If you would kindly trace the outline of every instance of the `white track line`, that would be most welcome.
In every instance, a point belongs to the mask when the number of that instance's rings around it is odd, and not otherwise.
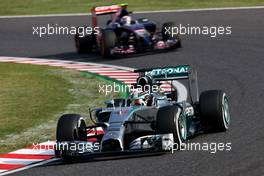
[[[134,14],[138,14],[155,13],[162,13],[179,12],[189,12],[206,11],[213,11],[230,10],[239,10],[256,9],[263,9],[264,7],[264,6],[248,6],[244,7],[232,7],[214,8],[205,8],[187,9],[169,10],[164,10],[146,11],[142,11],[134,12]],[[56,14],[38,15],[23,15],[5,16],[0,16],[0,19],[20,18],[35,18],[52,17],[61,17],[78,16],[84,16],[91,15],[91,13],[70,13],[68,14]]]
[[[122,79],[126,78],[131,79],[135,79],[136,80],[138,76],[108,76],[109,78]]]
[[[137,14],[152,13],[162,13],[179,12],[188,12],[205,11],[214,11],[231,10],[239,10],[256,9],[263,9],[264,7],[264,6],[248,6],[246,7],[230,7],[214,8],[203,8],[187,9],[170,10],[162,10],[152,11],[148,11],[136,12],[136,14],[139,13]]]
[[[6,170],[0,169],[0,176],[2,172],[5,172],[9,170]]]
[[[138,76],[136,77],[140,76],[136,73],[130,73],[126,71],[121,71],[114,73],[109,73],[111,72],[107,73],[108,72],[101,73],[105,76]],[[98,73],[100,73],[99,71]]]
[[[116,78],[116,80],[125,81],[136,81],[136,79],[134,78]]]
[[[55,158],[51,159],[40,162],[33,164],[20,168],[8,171],[1,174],[0,172],[0,176],[2,176],[14,173],[28,169],[38,166],[39,166],[50,163],[51,162],[59,160],[58,158]]]
[[[47,150],[43,149],[22,149],[12,152],[9,153],[11,154],[25,154],[40,155],[54,155],[54,150],[52,149]]]
[[[0,164],[17,164],[26,165],[38,162],[45,160],[46,159],[27,159],[11,158],[0,158]]]
[[[14,62],[27,61],[38,61],[42,62],[46,64],[54,62],[57,63],[66,63],[74,65],[76,64],[85,65],[89,64],[90,65],[104,67],[109,67],[118,69],[121,72],[133,71],[135,69],[128,67],[122,66],[118,66],[107,64],[101,64],[89,62],[84,62],[70,61],[50,59],[31,58],[18,57],[6,56],[0,56],[0,62],[3,61],[3,62],[10,61]]]
[[[95,70],[81,69],[77,69],[75,70],[84,71],[88,71],[92,73],[95,73],[100,74],[112,72],[113,73],[117,72],[117,73],[121,71],[117,70],[109,70],[111,71],[107,70],[97,70],[99,69]]]

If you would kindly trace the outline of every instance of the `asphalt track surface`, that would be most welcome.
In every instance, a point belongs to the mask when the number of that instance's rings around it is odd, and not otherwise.
[[[232,151],[219,151],[214,154],[204,151],[177,152],[173,154],[155,156],[128,158],[90,162],[82,162],[70,164],[63,164],[59,162],[26,170],[13,175],[129,175],[210,175],[264,175],[264,116],[263,104],[264,88],[264,61],[263,57],[264,51],[264,19],[264,9],[257,10],[237,10],[193,12],[144,14],[143,16],[159,22],[166,21],[173,21],[184,24],[216,26],[232,26],[232,35],[215,38],[204,36],[183,36],[183,49],[173,52],[109,60],[103,59],[96,55],[76,55],[74,48],[72,36],[53,36],[41,38],[32,35],[32,27],[49,23],[64,25],[83,25],[90,21],[90,17],[58,17],[36,18],[4,19],[0,19],[0,55],[5,56],[36,57],[61,59],[96,62],[140,68],[144,67],[163,66],[182,64],[192,64],[198,70],[199,84],[200,91],[211,89],[224,89],[230,98],[232,118],[230,129],[227,133],[209,134],[196,137],[190,142],[232,142]],[[134,16],[141,17],[139,14]]]

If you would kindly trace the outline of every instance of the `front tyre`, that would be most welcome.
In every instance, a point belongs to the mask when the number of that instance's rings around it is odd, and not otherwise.
[[[86,125],[84,120],[80,115],[76,114],[66,114],[62,116],[61,116],[57,124],[56,134],[56,138],[57,144],[61,142],[65,142],[65,141],[69,142],[80,141],[86,141],[87,139]],[[54,148],[55,156],[55,157],[60,158],[67,159],[67,156],[64,151],[60,149],[60,145],[56,145],[55,150]]]
[[[68,141],[86,141],[87,138],[86,125],[84,120],[80,115],[76,114],[66,114],[62,116],[61,116],[57,124],[56,137],[57,142]]]
[[[201,121],[206,129],[217,132],[221,132],[225,131],[229,128],[230,122],[230,117],[231,119],[229,108],[228,99],[225,93],[221,90],[211,90],[203,92],[202,92],[200,96],[199,105],[200,111]]]
[[[187,125],[186,118],[185,116],[181,114],[181,109],[175,106],[164,106],[166,107],[161,107],[158,112],[157,119],[157,124],[156,128],[157,130],[157,134],[165,134],[172,133],[174,138],[174,143],[178,144],[177,145],[178,150],[180,146],[186,141],[187,137]]]

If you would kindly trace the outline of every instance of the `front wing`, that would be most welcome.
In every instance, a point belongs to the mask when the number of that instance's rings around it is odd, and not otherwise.
[[[143,136],[136,139],[130,143],[129,148],[125,150],[115,151],[103,151],[103,149],[100,143],[101,142],[95,142],[75,141],[71,141],[57,142],[54,147],[56,157],[68,157],[89,156],[106,155],[113,154],[117,155],[122,154],[128,154],[142,152],[153,152],[172,151],[174,142],[173,144],[174,139],[173,138],[173,134],[169,133],[171,134],[162,134]]]

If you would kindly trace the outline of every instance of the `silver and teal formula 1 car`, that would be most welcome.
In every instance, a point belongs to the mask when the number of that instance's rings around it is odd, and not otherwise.
[[[205,91],[198,95],[197,78],[195,70],[186,65],[162,68],[156,68],[136,70],[139,74],[135,87],[149,87],[146,89],[142,89],[138,92],[133,92],[127,99],[115,99],[106,102],[106,107],[95,108],[90,110],[90,117],[95,124],[86,126],[85,121],[82,115],[74,114],[66,114],[60,117],[57,126],[56,142],[55,149],[56,157],[67,158],[73,158],[79,156],[88,156],[113,153],[154,152],[159,151],[169,151],[176,145],[180,146],[189,139],[198,134],[213,132],[224,132],[229,128],[230,120],[230,115],[227,96],[225,92],[221,90],[211,90]],[[172,86],[171,91],[164,92],[154,91],[149,86],[159,85],[165,81],[170,82]],[[186,99],[182,98],[181,91],[175,85],[181,81],[185,81],[188,86],[188,95]]]

